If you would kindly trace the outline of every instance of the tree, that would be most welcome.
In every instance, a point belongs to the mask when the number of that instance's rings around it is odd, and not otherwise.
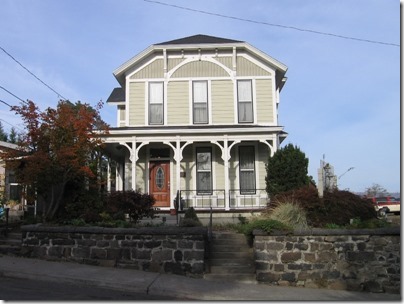
[[[282,192],[300,188],[305,185],[309,185],[310,181],[310,177],[308,175],[308,160],[303,152],[298,147],[288,143],[288,145],[276,151],[272,157],[269,157],[266,167],[267,174],[266,177],[266,190],[269,196],[272,197]]]
[[[15,144],[17,143],[18,139],[18,135],[14,127],[12,127],[9,135],[8,142]]]
[[[18,143],[19,150],[3,153],[3,158],[8,160],[8,164],[15,171],[18,182],[24,186],[24,194],[27,198],[30,194],[42,204],[42,216],[45,221],[53,218],[62,204],[68,182],[81,181],[88,179],[94,179],[95,174],[90,168],[89,164],[91,153],[101,145],[101,140],[95,136],[96,129],[106,130],[106,124],[101,125],[99,113],[101,103],[94,109],[86,104],[77,103],[73,104],[68,101],[60,101],[56,108],[49,108],[41,112],[34,102],[30,101],[11,108],[22,117],[26,131]]]
[[[380,185],[376,183],[375,183],[371,186],[367,188],[366,189],[366,196],[371,197],[376,197],[387,196],[388,193],[387,190]]]
[[[3,126],[0,120],[0,141],[8,142],[7,141],[8,136],[7,134],[4,130]]]

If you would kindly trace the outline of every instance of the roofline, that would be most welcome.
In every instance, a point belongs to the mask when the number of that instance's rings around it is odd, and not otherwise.
[[[0,148],[3,147],[11,149],[15,149],[16,150],[18,149],[18,145],[16,144],[11,143],[2,141],[0,141]]]
[[[114,70],[113,74],[117,80],[121,85],[123,87],[125,83],[125,79],[122,77],[127,69],[138,61],[157,51],[172,50],[180,50],[185,49],[189,50],[196,49],[212,49],[219,48],[223,49],[228,48],[243,48],[250,51],[268,62],[284,74],[285,74],[287,70],[287,66],[279,61],[258,49],[246,42],[237,42],[233,43],[223,43],[201,44],[173,44],[157,45],[155,44],[150,46],[124,63]]]

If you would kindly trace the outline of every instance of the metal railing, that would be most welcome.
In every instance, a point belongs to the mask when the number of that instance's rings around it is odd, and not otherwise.
[[[266,207],[268,203],[268,197],[265,189],[254,189],[250,190],[230,189],[227,194],[226,191],[222,189],[215,189],[210,192],[200,192],[196,190],[181,190],[180,195],[183,209],[192,207],[195,209],[226,209],[226,196],[228,200],[230,209],[257,209]]]

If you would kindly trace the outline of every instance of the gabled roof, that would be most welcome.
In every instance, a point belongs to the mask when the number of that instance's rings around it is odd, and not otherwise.
[[[138,62],[139,62],[151,54],[168,49],[179,49],[218,48],[230,48],[234,47],[247,50],[256,56],[267,62],[269,64],[273,66],[277,71],[277,84],[282,89],[284,76],[287,70],[287,66],[270,56],[256,48],[245,42],[241,41],[217,37],[198,34],[199,35],[190,36],[178,39],[151,45],[141,52],[124,63],[114,71],[114,75],[123,88],[125,84],[125,73],[133,67]]]
[[[125,102],[125,90],[121,87],[117,88],[114,88],[107,100],[106,102],[109,103],[118,103]]]
[[[243,43],[243,41],[239,41],[230,39],[223,38],[205,35],[199,34],[182,38],[164,42],[155,44],[156,45],[162,45],[183,44],[218,44],[222,43],[226,44],[231,43]]]

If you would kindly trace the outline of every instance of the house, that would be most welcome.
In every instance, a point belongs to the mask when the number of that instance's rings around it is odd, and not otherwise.
[[[22,203],[21,186],[17,182],[16,184],[16,179],[13,171],[6,168],[6,162],[0,158],[0,204],[3,203],[3,204],[12,201],[16,203]],[[15,150],[19,147],[17,145],[9,142],[0,141],[0,153],[9,150]]]
[[[174,209],[177,192],[182,197],[180,208],[192,207],[200,211],[212,209],[223,212],[261,209],[267,206],[268,197],[265,188],[266,164],[268,157],[274,153],[287,135],[278,123],[279,96],[285,82],[287,66],[245,42],[204,35],[197,35],[152,45],[117,68],[113,73],[121,87],[114,88],[106,103],[116,107],[117,125],[109,130],[109,134],[103,136],[106,151],[110,160],[108,190],[127,190],[132,189],[153,194],[156,199],[155,207],[168,211]]]

